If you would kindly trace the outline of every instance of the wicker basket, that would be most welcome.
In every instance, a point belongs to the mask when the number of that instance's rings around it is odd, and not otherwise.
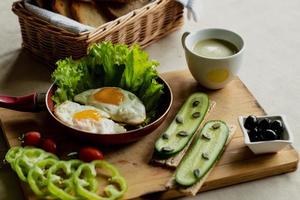
[[[85,55],[88,46],[92,43],[103,41],[111,41],[114,43],[124,43],[130,45],[135,43],[139,43],[143,47],[147,46],[171,32],[179,28],[183,23],[183,6],[179,3],[173,0],[157,0],[140,9],[131,12],[113,21],[111,21],[91,31],[84,32],[79,34],[75,34],[53,25],[37,17],[27,10],[25,9],[23,1],[15,2],[12,7],[13,12],[18,16],[22,34],[23,42],[22,46],[27,49],[45,63],[52,65],[59,59],[70,56],[74,58],[79,58]]]

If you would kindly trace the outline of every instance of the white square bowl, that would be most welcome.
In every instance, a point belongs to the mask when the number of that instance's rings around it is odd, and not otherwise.
[[[274,153],[279,151],[288,145],[293,143],[293,135],[287,123],[286,117],[283,115],[275,115],[273,116],[257,116],[255,117],[259,120],[265,118],[267,118],[273,121],[274,120],[279,120],[283,123],[283,128],[282,139],[278,140],[263,141],[251,142],[248,133],[247,129],[244,128],[244,123],[247,117],[248,116],[240,116],[239,119],[239,123],[243,133],[244,137],[244,141],[246,145],[250,148],[253,153],[257,154],[270,153]]]

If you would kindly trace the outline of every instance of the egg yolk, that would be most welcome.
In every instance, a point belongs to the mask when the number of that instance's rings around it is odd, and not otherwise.
[[[123,93],[117,88],[104,88],[97,92],[93,95],[96,101],[100,102],[109,104],[118,105],[123,101]]]
[[[73,118],[77,120],[88,119],[93,119],[97,121],[99,121],[101,118],[101,116],[97,111],[93,110],[84,110],[79,112],[78,112],[74,114]]]

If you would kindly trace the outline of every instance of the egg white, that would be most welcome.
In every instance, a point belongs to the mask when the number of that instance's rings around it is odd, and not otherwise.
[[[118,88],[123,95],[123,97],[122,102],[118,105],[111,104],[100,102],[94,98],[94,94],[103,89],[109,87],[102,87],[104,88],[92,89],[88,90],[81,93],[75,96],[74,99],[77,102],[82,103],[80,104],[90,105],[94,106],[108,113],[113,120],[119,122],[120,122],[131,125],[136,125],[140,124],[144,122],[146,118],[146,112],[145,107],[143,104],[136,95],[128,91]]]
[[[110,115],[107,113],[103,111],[92,106],[89,106],[81,105],[77,103],[70,101],[65,101],[65,102],[55,107],[54,112],[55,115],[61,120],[65,123],[75,128],[77,128],[81,130],[88,131],[94,133],[106,134],[117,133],[126,132],[126,129],[122,126],[109,119]],[[75,119],[74,115],[79,112],[85,111],[86,110],[92,110],[98,113],[101,117],[99,120],[91,119],[92,118]]]

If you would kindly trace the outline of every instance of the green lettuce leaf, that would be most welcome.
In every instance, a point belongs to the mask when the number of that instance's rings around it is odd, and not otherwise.
[[[137,95],[145,105],[148,119],[154,117],[156,112],[156,108],[163,92],[163,85],[157,82],[158,73],[156,67],[160,64],[156,61],[150,60],[148,54],[142,50],[138,45],[135,45],[130,48],[126,45],[120,44],[113,44],[110,42],[103,42],[103,43],[91,45],[88,49],[87,56],[84,57],[78,60],[74,60],[71,58],[67,58],[60,60],[56,63],[57,67],[51,77],[58,87],[53,99],[57,105],[67,100],[72,100],[75,95],[86,90],[93,88],[97,88],[105,86],[113,86],[120,87]]]
[[[149,57],[147,53],[141,50],[139,46],[135,45],[134,45],[127,57],[126,63],[126,67],[123,74],[121,81],[121,87],[128,90],[133,92],[134,93],[138,93],[139,90],[145,81],[147,82],[146,78],[147,74],[147,73],[156,74],[155,76],[152,76],[152,78],[156,78],[157,77],[157,73],[155,69],[154,69],[158,64],[158,62],[154,61],[149,61]]]

